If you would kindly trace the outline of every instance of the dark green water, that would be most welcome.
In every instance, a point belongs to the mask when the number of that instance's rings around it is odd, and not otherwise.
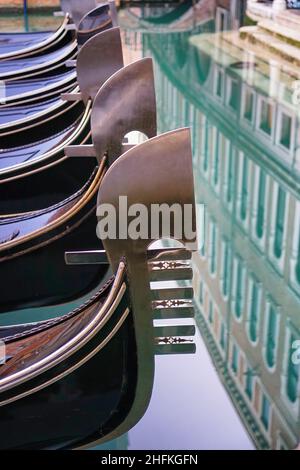
[[[187,9],[176,14],[163,9],[150,10],[137,8],[120,12],[120,22],[128,61],[150,55],[154,59],[159,129],[160,133],[183,126],[191,126],[196,197],[198,202],[205,205],[205,227],[198,227],[204,234],[204,247],[194,258],[194,275],[197,333],[197,353],[193,356],[157,357],[153,396],[147,413],[138,425],[125,436],[103,447],[114,449],[213,449],[296,448],[300,439],[300,367],[299,363],[300,317],[300,141],[299,123],[300,105],[293,94],[297,76],[280,58],[271,57],[267,49],[255,50],[240,39],[237,29],[241,18],[238,8],[234,15],[220,7],[213,11],[209,8],[197,11]]]

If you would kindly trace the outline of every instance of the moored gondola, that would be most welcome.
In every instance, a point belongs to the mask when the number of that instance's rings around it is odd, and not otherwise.
[[[1,114],[4,124],[0,124],[1,138],[0,167],[6,173],[5,178],[9,177],[4,170],[26,162],[32,162],[49,152],[51,148],[58,150],[57,136],[63,133],[70,135],[70,125],[76,134],[83,125],[76,123],[80,114],[88,115],[84,122],[87,135],[90,129],[89,122],[90,102],[95,97],[96,92],[106,80],[115,72],[123,67],[123,61],[121,41],[119,28],[114,28],[97,35],[89,40],[80,50],[77,62],[77,80],[79,87],[73,88],[67,96],[70,102],[61,98],[54,101],[53,105],[33,113],[26,116],[31,106],[22,106],[4,107]],[[12,114],[15,118],[14,121],[7,122]],[[58,139],[63,145],[63,138]],[[15,147],[17,139],[19,147]],[[98,59],[101,54],[101,63]]]
[[[124,61],[119,58],[122,53],[120,35],[118,29],[111,27],[111,34],[107,29],[105,34],[98,33],[91,37],[87,44],[81,47],[78,57],[78,70],[71,68],[60,74],[41,79],[13,80],[5,84],[5,98],[0,105],[0,126],[1,134],[6,133],[11,129],[15,129],[19,130],[21,126],[37,123],[40,117],[45,120],[48,114],[48,106],[50,115],[56,110],[62,111],[64,104],[60,98],[60,94],[66,92],[76,91],[76,78],[82,89],[83,81],[82,77],[87,73],[93,76],[95,87],[98,89],[102,82],[98,80],[98,75],[104,75],[101,70],[107,68],[107,50],[109,46],[111,55],[110,60],[112,64],[114,57],[116,66]],[[94,66],[93,70],[91,67],[92,62]],[[112,72],[117,69],[112,68]],[[2,147],[6,146],[3,142]],[[98,60],[100,55],[101,61]]]
[[[49,99],[59,97],[62,93],[75,87],[76,85],[76,71],[68,70],[63,73],[52,76],[35,79],[18,80],[9,82],[4,85],[3,93],[5,96],[0,104],[0,113],[5,113],[7,108],[22,106],[35,106],[43,103]]]
[[[73,145],[66,148],[66,153],[70,156],[65,156],[51,165],[48,158],[38,169],[28,171],[24,163],[22,177],[11,177],[9,181],[0,183],[0,262],[3,293],[0,306],[2,312],[35,305],[48,305],[74,298],[101,281],[104,271],[97,265],[87,268],[87,275],[82,278],[80,270],[72,272],[66,267],[62,267],[63,253],[80,241],[87,249],[96,245],[93,221],[95,220],[95,191],[100,186],[104,163],[106,168],[124,151],[123,137],[131,131],[139,130],[149,137],[156,135],[156,108],[152,59],[142,59],[120,70],[104,83],[94,101],[91,117],[92,145],[76,147]],[[46,282],[49,270],[55,282]],[[99,168],[95,174],[96,156],[99,161]],[[13,287],[19,275],[18,290]],[[22,280],[26,269],[26,282]],[[69,158],[76,155],[83,158]],[[48,259],[46,269],[44,261]]]
[[[109,29],[118,25],[117,13],[116,6],[114,0],[108,0],[108,2],[103,2],[95,8],[88,10],[86,14],[81,17],[81,12],[79,13],[80,21],[77,28],[77,40],[80,47],[83,44],[89,39],[100,32]],[[75,7],[73,5],[73,10]],[[73,15],[74,17],[74,10]]]
[[[96,0],[90,0],[81,1],[75,0],[61,0],[62,15],[64,16],[62,23],[55,32],[28,32],[6,33],[0,33],[0,62],[28,58],[33,58],[45,53],[57,51],[66,43],[70,37],[74,37],[74,33],[79,26],[82,18],[90,11],[95,9],[96,5]],[[102,15],[110,15],[106,8],[102,10],[98,10],[97,14]],[[98,30],[95,32],[100,32],[101,28],[101,21],[98,20]],[[113,14],[115,18],[114,2],[112,2]],[[72,28],[74,20],[76,26]],[[82,26],[79,29],[84,30]]]
[[[5,86],[5,101],[0,108],[4,106],[31,102],[35,104],[40,101],[48,98],[50,92],[52,97],[54,93],[65,91],[66,86],[74,84],[75,74],[68,69],[68,64],[76,59],[78,47],[83,45],[88,39],[101,32],[118,25],[113,3],[104,3],[91,13],[93,16],[89,22],[89,15],[85,15],[83,25],[79,24],[80,31],[70,31],[66,44],[57,49],[46,54],[41,54],[37,56],[14,59],[0,62],[0,80],[4,82]],[[85,25],[91,29],[85,30]]]
[[[20,80],[49,77],[54,76],[67,71],[66,62],[68,60],[75,59],[77,52],[77,42],[75,38],[70,38],[70,40],[59,49],[33,58],[23,58],[0,62],[0,80],[5,81],[6,84]]]
[[[54,192],[61,194],[66,190],[65,185],[59,187],[59,182],[65,176],[66,181],[75,179],[80,186],[86,181],[86,173],[82,170],[86,166],[90,172],[91,165],[95,165],[95,159],[80,159],[75,162],[70,162],[63,152],[67,144],[67,156],[72,152],[72,145],[85,141],[89,143],[91,103],[89,99],[79,125],[73,125],[74,130],[67,129],[67,137],[57,136],[53,147],[51,138],[40,143],[35,147],[31,145],[23,145],[16,154],[16,148],[6,150],[1,153],[4,161],[3,167],[0,171],[0,214],[5,214],[10,210],[8,206],[15,200],[19,200],[16,204],[19,208],[15,207],[14,212],[22,211],[28,189],[36,193],[35,201],[31,210],[39,209],[48,196]],[[109,144],[110,148],[115,145],[119,146],[126,133],[127,125],[129,126],[127,132],[134,130],[140,130],[150,137],[156,129],[155,98],[152,59],[142,59],[122,69],[105,82],[98,96],[98,102],[105,101],[105,106],[94,105],[91,119],[92,125],[99,127],[100,137],[95,133],[92,137],[95,147],[101,147],[104,155],[106,142],[105,132],[110,136],[110,126],[114,126],[117,121],[116,134]],[[139,117],[143,113],[143,120],[139,122],[134,117]],[[89,153],[92,149],[88,147],[80,150]],[[101,120],[97,121],[93,117],[101,114]],[[74,102],[73,106],[82,106],[81,102]],[[57,186],[54,190],[52,180],[56,181]],[[78,175],[78,167],[80,168],[79,181],[77,181]],[[43,148],[48,148],[48,152],[43,152]],[[129,115],[133,108],[135,114]],[[95,152],[90,156],[95,158]],[[34,207],[37,202],[38,206]]]
[[[81,99],[86,106],[90,97],[92,100],[96,93],[92,90],[98,90],[108,77],[123,66],[122,48],[119,28],[112,28],[91,38],[80,50],[76,64],[76,71],[69,72],[70,78],[73,79],[73,88],[68,88],[64,91],[75,93],[67,96],[71,98]],[[34,105],[21,102],[12,106],[5,105],[0,108],[0,120],[5,122],[0,127],[2,137],[1,142],[3,150],[15,144],[15,140],[14,136],[18,131],[18,137],[22,133],[23,144],[30,145],[30,143],[35,141],[35,129],[49,120],[49,126],[48,133],[50,135],[63,128],[58,118],[66,112],[70,106],[68,102],[60,97],[54,100],[53,106],[45,107],[43,101]],[[38,105],[42,106],[43,112],[40,114]],[[75,85],[75,77],[80,88]],[[30,91],[25,94],[31,96]],[[14,115],[14,120],[9,119]],[[99,54],[102,58],[99,62]]]
[[[0,368],[0,446],[4,449],[18,449],[77,448],[106,441],[126,432],[137,423],[146,411],[152,392],[154,373],[154,353],[185,353],[194,352],[195,348],[191,338],[196,330],[193,326],[165,327],[153,327],[153,320],[159,316],[170,318],[192,317],[191,288],[163,289],[153,289],[149,282],[158,279],[157,274],[164,274],[165,279],[176,279],[184,261],[190,257],[188,249],[194,246],[195,234],[192,239],[180,236],[171,223],[170,237],[176,237],[184,246],[180,249],[169,249],[151,254],[150,245],[154,240],[149,231],[147,237],[137,240],[108,238],[104,244],[111,267],[115,275],[93,298],[79,308],[60,318],[29,325],[21,325],[1,330],[1,336],[5,346],[5,363]],[[151,204],[177,204],[183,209],[187,203],[193,207],[193,225],[195,229],[195,211],[190,136],[187,128],[156,137],[128,151],[117,159],[103,178],[98,198],[98,204],[111,204],[118,211],[119,196],[126,194],[130,204],[141,203],[150,211]],[[187,266],[180,274],[182,279],[190,279],[191,269]],[[158,239],[163,236],[163,226],[159,225]]]
[[[0,219],[0,270],[3,281],[3,289],[1,297],[0,312],[6,312],[22,308],[53,304],[65,302],[75,299],[89,292],[100,284],[107,270],[107,266],[85,266],[82,270],[78,269],[73,270],[64,265],[64,251],[70,248],[77,249],[82,245],[85,249],[94,248],[98,246],[95,229],[96,219],[95,215],[96,195],[105,171],[105,159],[100,166],[92,172],[89,179],[85,185],[69,197],[43,209],[11,216]]]

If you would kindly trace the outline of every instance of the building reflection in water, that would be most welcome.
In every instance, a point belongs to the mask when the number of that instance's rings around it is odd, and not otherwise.
[[[194,260],[195,301],[197,308],[197,323],[218,372],[247,429],[258,448],[296,448],[300,439],[300,367],[295,349],[300,337],[300,142],[299,122],[300,104],[293,104],[293,73],[285,68],[280,60],[266,59],[264,49],[257,55],[240,41],[238,29],[245,2],[217,2],[213,13],[205,0],[201,12],[179,18],[169,24],[149,25],[143,17],[139,28],[128,23],[128,12],[122,16],[125,40],[131,49],[154,57],[160,132],[181,126],[191,126],[194,151],[194,165],[197,202],[206,204],[205,244]]]

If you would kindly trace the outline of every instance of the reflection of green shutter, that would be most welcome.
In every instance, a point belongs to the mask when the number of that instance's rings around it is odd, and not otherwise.
[[[255,342],[257,339],[258,314],[258,287],[256,283],[257,282],[253,282],[252,289],[252,296],[250,308],[250,324],[249,329],[250,337],[251,341]]]
[[[285,209],[286,195],[285,191],[279,188],[277,200],[277,204],[276,219],[275,228],[274,251],[274,255],[279,259],[281,258],[283,245],[284,226],[285,216]]]
[[[241,260],[238,260],[237,265],[236,286],[236,294],[235,309],[235,313],[237,318],[241,318],[242,312],[242,303],[243,305],[242,298],[242,293],[243,273],[242,264]]]
[[[267,333],[266,357],[266,360],[269,367],[274,367],[275,363],[276,342],[277,330],[277,314],[273,306],[271,306],[269,312],[268,322]]]
[[[201,304],[203,304],[204,299],[203,294],[203,283],[204,282],[200,281],[200,285],[199,289],[200,293],[199,298]]]
[[[264,395],[263,394],[262,402],[262,406],[261,419],[262,421],[267,431],[269,427],[270,415],[270,403],[266,396]]]
[[[252,122],[253,118],[253,93],[248,91],[246,92],[245,107],[244,117],[250,122]]]
[[[287,114],[282,114],[281,133],[280,138],[280,142],[283,146],[289,150],[290,150],[291,146],[292,128],[292,121],[291,117],[286,115]]]
[[[263,236],[264,232],[264,228],[265,206],[265,202],[266,180],[266,176],[264,172],[260,170],[259,189],[258,200],[257,211],[256,232],[258,238],[261,239]]]
[[[245,156],[244,158],[243,171],[242,181],[242,185],[241,202],[240,216],[243,221],[245,221],[247,216],[247,210],[248,190],[248,160]]]
[[[219,71],[218,70],[217,81],[217,88],[216,90],[217,96],[222,97],[223,80],[223,74]]]
[[[235,111],[237,111],[239,107],[239,83],[234,80],[232,80],[231,83],[231,92],[229,102],[229,106]]]
[[[293,344],[298,338],[295,337],[295,335],[291,334],[290,341],[288,360],[287,375],[287,395],[290,401],[293,403],[297,402],[298,394],[299,371],[300,365],[298,364],[293,364],[292,357],[296,350],[293,348]]]

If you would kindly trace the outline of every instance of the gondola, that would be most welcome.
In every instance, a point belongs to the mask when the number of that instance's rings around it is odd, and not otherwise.
[[[67,449],[82,448],[110,440],[126,432],[140,420],[148,407],[153,387],[155,353],[192,353],[196,350],[192,338],[196,328],[190,325],[153,327],[154,318],[192,317],[192,287],[154,290],[150,281],[163,278],[167,280],[191,278],[191,267],[186,264],[190,256],[191,240],[181,237],[182,248],[154,252],[149,249],[154,240],[149,234],[145,239],[129,240],[109,238],[103,242],[114,276],[85,304],[66,315],[48,321],[27,325],[20,325],[1,329],[1,336],[5,346],[5,363],[0,368],[0,448],[5,449]],[[111,204],[118,211],[119,195],[127,194],[130,204],[143,203],[150,213],[150,203],[179,204],[182,209],[186,203],[193,206],[193,224],[195,228],[195,209],[190,134],[188,129],[182,129],[153,138],[121,155],[114,163],[103,178],[98,197],[98,204]],[[171,223],[170,237],[174,237],[175,229]],[[159,238],[164,233],[160,225]]]
[[[79,46],[83,45],[86,41],[95,35],[102,31],[109,29],[118,25],[117,13],[115,2],[114,0],[109,0],[106,2],[101,2],[101,4],[96,7],[92,9],[88,9],[87,13],[82,16],[82,13],[79,9],[79,13],[78,17],[81,18],[78,24],[77,31],[77,39]],[[73,8],[72,13],[76,23],[75,10],[75,4],[73,4]],[[81,0],[75,0],[77,2],[81,5]]]
[[[96,92],[107,79],[123,66],[122,48],[119,28],[114,28],[97,35],[89,40],[80,50],[76,64],[77,74],[77,81],[79,86],[70,91],[71,93],[66,96],[70,101],[61,98],[54,101],[54,106],[50,106],[39,113],[34,112],[28,116],[28,110],[37,109],[29,106],[17,106],[5,108],[1,113],[6,122],[0,126],[1,132],[0,171],[5,179],[9,177],[7,172],[13,167],[14,171],[24,163],[34,165],[37,159],[41,161],[44,155],[50,151],[57,153],[59,140],[63,149],[64,141],[59,136],[64,132],[66,137],[70,132],[77,135],[79,130],[84,128],[86,136],[90,130],[89,120],[91,104]],[[11,114],[15,117],[14,121],[7,122],[11,118]],[[83,116],[79,123],[77,122],[81,114]],[[101,50],[101,63],[98,59]],[[71,137],[66,141],[69,145]],[[18,142],[18,148],[14,145]]]
[[[63,75],[62,80],[57,77],[43,80],[44,86],[40,88],[42,83],[39,79],[38,90],[33,94],[31,90],[35,88],[35,81],[22,82],[22,89],[23,93],[8,96],[8,89],[4,105],[0,106],[0,129],[1,133],[13,130],[20,125],[28,125],[42,117],[46,117],[48,113],[52,114],[54,108],[63,106],[62,94],[67,92],[76,91],[77,87],[77,75],[75,71]],[[16,87],[19,89],[19,82]]]
[[[95,0],[86,0],[82,1],[74,0],[61,0],[61,7],[64,18],[59,28],[54,32],[36,32],[0,33],[0,63],[13,60],[29,58],[33,58],[49,52],[53,52],[58,50],[68,42],[69,38],[74,36],[74,32],[77,28],[72,28],[73,19],[77,27],[79,27],[81,19],[90,11],[95,9],[96,5]],[[103,14],[106,8],[100,13]]]
[[[0,80],[5,82],[7,84],[13,81],[38,78],[39,77],[50,77],[62,73],[66,71],[66,61],[70,60],[75,58],[77,53],[77,42],[73,36],[68,42],[57,50],[32,58],[21,58],[0,62]]]
[[[86,40],[98,33],[117,25],[117,16],[115,4],[113,0],[103,3],[95,8],[95,2],[91,2],[94,6],[91,12],[87,3],[82,1],[78,4],[73,0],[75,10],[77,15],[80,20],[77,26],[73,25],[65,25],[63,36],[57,44],[53,44],[51,48],[47,47],[41,47],[38,54],[31,55],[29,54],[19,54],[0,59],[0,75],[1,79],[17,79],[20,75],[22,79],[27,77],[27,75],[32,77],[38,73],[53,73],[54,67],[58,63],[63,61],[67,50],[65,50],[67,46],[83,45]]]
[[[34,134],[40,136],[43,128],[45,133],[42,142],[38,141],[35,146],[33,141],[27,142],[25,138],[32,135],[32,128],[24,128],[22,132],[3,134],[2,141],[7,141],[6,150],[2,150],[0,159],[3,166],[0,171],[0,214],[6,211],[3,207],[9,199],[9,194],[14,193],[16,187],[28,186],[29,178],[35,178],[34,184],[37,188],[41,187],[40,181],[44,181],[42,188],[51,190],[51,181],[47,176],[49,170],[53,178],[60,173],[70,176],[74,173],[76,165],[66,161],[63,151],[66,145],[77,144],[79,139],[87,140],[90,132],[90,120],[91,100],[88,100],[83,112],[82,118],[78,125],[74,124],[72,129],[67,129],[68,138],[63,138],[50,132],[47,123],[43,126],[37,126]],[[117,90],[122,89],[124,94],[129,93],[134,85],[131,70],[142,75],[137,77],[135,82],[142,84],[142,78],[145,70],[149,72],[148,79],[149,92],[154,96],[152,62],[146,59],[137,62],[123,69],[121,74],[114,74],[105,84],[105,88],[110,90],[110,83],[115,83],[116,89],[110,92],[118,104],[123,105]],[[84,74],[80,95],[71,94],[69,99],[83,98],[84,102],[88,96],[95,97],[94,85],[101,85],[112,72],[120,68],[122,57],[121,52],[119,59],[115,56],[111,57],[107,49],[108,55],[101,65],[98,75]],[[81,110],[83,105],[81,101],[74,101],[68,109],[68,113],[77,113]],[[17,134],[18,141],[22,143],[21,147],[15,149],[14,142]],[[150,116],[154,116],[155,104],[154,98],[150,101],[153,106]],[[110,121],[103,115],[103,120],[109,127]],[[111,115],[110,109],[112,105],[107,103],[107,113]],[[130,77],[131,82],[126,83],[126,77]],[[109,37],[113,36],[108,32],[104,32]],[[65,120],[64,113],[60,119]],[[93,68],[92,60],[89,65]],[[107,68],[103,67],[106,63]]]
[[[0,62],[20,58],[29,57],[40,54],[42,52],[58,49],[65,40],[69,33],[67,26],[70,24],[70,16],[66,14],[59,28],[54,32],[27,32],[5,33],[0,33]]]
[[[94,288],[103,279],[103,268],[96,265],[88,267],[84,276],[80,270],[72,272],[69,268],[63,265],[64,254],[71,246],[82,244],[87,249],[99,245],[95,233],[95,221],[96,191],[100,186],[104,170],[122,153],[124,136],[131,131],[139,130],[149,137],[156,135],[156,108],[152,59],[142,59],[116,72],[100,89],[94,100],[91,116],[92,145],[70,146],[65,149],[67,155],[50,165],[48,160],[38,171],[31,171],[21,178],[14,178],[0,185],[0,262],[1,291],[2,290],[0,309],[2,313],[30,306],[55,304],[75,298]],[[47,281],[51,272],[52,282]],[[27,273],[24,280],[24,269]],[[17,282],[18,290],[14,289]]]

